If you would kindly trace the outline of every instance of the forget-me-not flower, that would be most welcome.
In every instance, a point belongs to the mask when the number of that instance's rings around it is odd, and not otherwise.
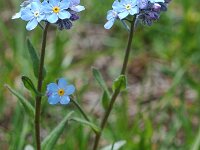
[[[75,90],[75,87],[72,85],[68,85],[66,80],[63,78],[61,78],[59,79],[57,84],[55,83],[51,83],[47,85],[47,91],[46,91],[48,99],[49,104],[54,105],[58,103],[62,104],[64,105],[69,103],[70,101],[69,95],[73,94]]]
[[[139,7],[137,5],[137,0],[121,0],[120,2],[117,0],[113,3],[113,6],[112,4],[113,10],[114,10],[118,12],[118,16],[120,19],[124,19],[126,17],[130,14],[130,15],[134,15],[138,13],[139,11]]]
[[[32,1],[33,2],[37,2],[40,3],[40,0],[28,0],[23,2],[20,4],[20,8],[21,7],[19,12],[12,16],[12,19],[16,19],[21,18],[21,11],[25,9],[26,8],[30,8],[31,6]]]
[[[49,2],[45,1],[42,3],[44,12],[46,14],[46,18],[48,22],[52,23],[56,23],[58,20],[59,19],[69,19],[71,15],[67,10],[68,9],[70,5],[70,1],[68,0],[50,0],[48,1]]]
[[[22,20],[29,21],[27,25],[26,24],[26,29],[28,30],[32,30],[37,26],[40,21],[45,19],[45,16],[41,9],[41,3],[39,2],[32,2],[30,5],[30,7],[27,7],[21,11],[21,16]]]

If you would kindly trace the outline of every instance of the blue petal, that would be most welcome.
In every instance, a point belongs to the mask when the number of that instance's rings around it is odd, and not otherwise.
[[[49,0],[49,3],[53,6],[57,6],[60,1],[61,0]]]
[[[70,3],[70,7],[76,5],[80,4],[80,0],[71,0]]]
[[[116,12],[113,10],[109,10],[107,13],[107,18],[106,16],[107,20],[109,20],[115,18],[117,18],[117,12]]]
[[[131,9],[130,12],[131,15],[137,14],[139,12],[139,8],[137,7],[135,7]]]
[[[12,16],[12,19],[17,19],[21,17],[21,12],[20,12],[16,13],[16,14]]]
[[[53,13],[47,16],[47,21],[51,23],[53,23],[57,22],[58,18],[57,14]]]
[[[58,14],[58,17],[61,19],[66,19],[70,18],[71,15],[68,11],[64,10],[62,12],[61,10]]]
[[[33,2],[32,1],[31,6],[32,11],[39,11],[40,9],[40,7],[41,3]]]
[[[67,82],[64,78],[60,78],[58,81],[58,87],[63,89],[66,88],[67,84]]]
[[[62,96],[60,99],[60,103],[64,105],[68,104],[70,101],[70,100],[69,96]]]
[[[70,5],[70,2],[68,0],[64,0],[60,2],[60,6],[61,10],[66,9],[68,9]]]
[[[43,2],[42,5],[42,11],[44,11],[46,13],[52,13],[53,12],[52,9],[53,9],[51,5],[47,2]]]
[[[118,12],[122,12],[124,10],[124,6],[118,1],[115,1],[112,6],[113,9]]]
[[[47,17],[43,14],[41,14],[37,17],[37,21],[40,22],[42,20],[46,20],[45,17]]]
[[[29,30],[29,31],[34,29],[38,24],[38,22],[36,18],[35,18],[31,20],[30,20],[26,26],[26,29]]]
[[[21,11],[21,16],[22,20],[28,21],[33,19],[34,17],[33,13],[28,9],[25,9]]]
[[[115,21],[115,19],[112,19],[108,21],[104,26],[105,29],[110,29],[113,25]]]
[[[148,4],[148,0],[139,0],[138,3],[139,8],[142,9],[146,8]]]
[[[48,100],[49,104],[53,105],[57,104],[60,100],[60,96],[59,98],[58,94],[52,94],[49,98],[48,96]]]
[[[166,1],[162,0],[148,0],[152,3],[159,2],[163,2],[164,3]]]
[[[123,19],[128,16],[129,12],[127,11],[126,11],[119,13],[118,16],[120,19]]]
[[[51,83],[47,85],[47,92],[50,93],[57,93],[58,89],[58,85],[55,83]]]
[[[84,8],[86,7],[79,5],[78,6],[74,6],[70,7],[70,9],[76,12],[80,12],[86,9]]]
[[[72,85],[67,85],[69,86],[65,87],[65,93],[66,95],[70,95],[74,93],[75,89],[76,88]]]

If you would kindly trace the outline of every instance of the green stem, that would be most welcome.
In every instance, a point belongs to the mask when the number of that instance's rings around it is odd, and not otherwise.
[[[42,89],[43,75],[44,62],[45,52],[46,44],[47,32],[49,25],[48,23],[47,23],[44,29],[43,33],[43,37],[41,51],[40,61],[38,74],[38,78],[37,91],[40,93],[42,93]],[[35,112],[35,132],[36,144],[37,150],[41,150],[40,132],[40,117],[41,105],[41,101],[42,97],[41,95],[37,95],[36,97]]]
[[[78,109],[86,120],[90,122],[90,120],[86,114],[78,103],[77,101],[76,101],[72,98],[71,100],[73,103]]]
[[[110,103],[101,123],[101,131],[97,134],[96,134],[93,150],[97,150],[99,143],[99,141],[101,137],[101,135],[107,122],[109,116],[112,110],[113,106],[113,105],[115,102],[120,92],[120,87],[117,89],[116,89],[112,95]],[[126,71],[129,57],[131,49],[131,47],[134,31],[135,22],[134,20],[131,24],[131,26],[128,42],[126,50],[126,52],[123,63],[123,66],[121,70],[121,74],[119,75],[124,75]]]

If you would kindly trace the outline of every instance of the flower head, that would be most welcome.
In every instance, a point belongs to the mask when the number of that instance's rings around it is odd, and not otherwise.
[[[29,7],[27,7],[22,10],[21,11],[21,16],[22,20],[29,21],[27,25],[26,24],[26,29],[28,30],[32,30],[37,26],[40,21],[45,19],[45,16],[42,10],[41,9],[41,3],[39,2],[32,2]]]
[[[105,25],[104,24],[104,28],[109,29],[111,28],[116,20],[120,20],[127,29],[127,25],[128,26],[125,21],[131,22],[129,16],[136,16],[136,22],[138,22],[140,21],[147,25],[151,25],[153,22],[154,21],[159,19],[161,11],[166,11],[167,9],[167,7],[168,3],[172,0],[115,0],[112,6],[113,10],[109,10],[107,14],[107,21]]]
[[[58,103],[62,104],[64,105],[69,103],[70,101],[69,95],[73,94],[75,90],[75,87],[72,85],[68,85],[66,80],[63,78],[61,78],[59,79],[57,84],[55,83],[51,83],[47,85],[47,91],[46,91],[48,99],[49,104],[54,105]]]
[[[40,3],[40,1],[38,0],[27,0],[22,3],[20,5],[21,8],[19,12],[12,16],[12,19],[16,19],[21,18],[21,13],[24,9],[29,8],[31,7],[31,3],[34,2]]]
[[[48,22],[52,23],[56,23],[58,20],[59,19],[66,19],[70,18],[71,14],[66,10],[68,9],[70,5],[70,1],[68,0],[51,0],[47,1],[49,2],[45,1],[42,3],[44,12],[46,14],[46,18]]]
[[[120,1],[120,2],[116,0],[113,4],[112,6],[114,11],[118,12],[118,16],[120,19],[124,19],[126,17],[130,14],[131,15],[137,14],[139,11],[137,4],[137,0],[124,0]]]
[[[42,21],[49,22],[49,23],[57,25],[57,27],[61,30],[66,29],[70,29],[72,26],[72,22],[77,20],[80,18],[79,17],[78,13],[86,9],[84,8],[86,7],[79,5],[81,0],[43,0],[42,4],[39,0],[26,0],[19,6],[21,7],[19,12],[15,14],[12,18],[13,19],[21,18],[22,20],[29,21],[26,27],[28,29],[26,30],[31,30],[35,28],[41,20]],[[40,24],[41,26],[42,28],[42,24]]]

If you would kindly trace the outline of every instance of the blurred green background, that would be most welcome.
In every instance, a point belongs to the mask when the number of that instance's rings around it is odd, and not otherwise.
[[[120,140],[126,140],[127,142],[122,149],[125,150],[200,150],[200,109],[200,15],[199,13],[200,1],[196,0],[175,0],[170,3],[168,11],[162,14],[160,20],[156,22],[150,27],[139,25],[135,34],[127,73],[128,77],[128,86],[127,91],[122,92],[117,101],[112,112],[107,126],[103,133],[102,138],[100,143],[101,147]],[[77,89],[76,94],[80,103],[97,125],[99,123],[104,111],[101,100],[102,92],[92,75],[91,67],[93,66],[97,68],[102,72],[107,84],[111,87],[113,79],[119,75],[127,42],[128,34],[120,22],[116,22],[112,29],[108,31],[103,28],[105,21],[106,13],[111,7],[113,0],[82,0],[81,3],[87,9],[80,14],[81,19],[74,23],[72,30],[64,31],[58,31],[55,27],[51,27],[48,34],[48,41],[46,53],[45,64],[47,71],[47,76],[45,79],[45,85],[50,82],[54,82],[57,78],[64,77],[71,83],[75,84]],[[29,37],[37,49],[40,50],[42,32],[39,27],[33,31],[29,32],[25,30],[26,22],[19,20],[11,20],[11,16],[19,11],[19,5],[22,1],[9,0],[4,1],[0,1],[0,52],[0,149],[5,150],[21,150],[28,145],[34,145],[34,136],[33,119],[28,118],[23,108],[18,101],[3,85],[8,84],[21,93],[34,105],[34,101],[30,94],[23,86],[21,79],[22,74],[28,76],[36,83],[33,73],[31,61],[28,52],[26,42],[27,37]],[[73,122],[69,122],[64,132],[56,145],[55,150],[84,150],[91,149],[94,136],[88,127]],[[75,107],[71,104],[67,106],[50,106],[45,98],[43,98],[41,131],[42,139],[55,127],[70,110],[75,110],[77,116],[81,116]]]

